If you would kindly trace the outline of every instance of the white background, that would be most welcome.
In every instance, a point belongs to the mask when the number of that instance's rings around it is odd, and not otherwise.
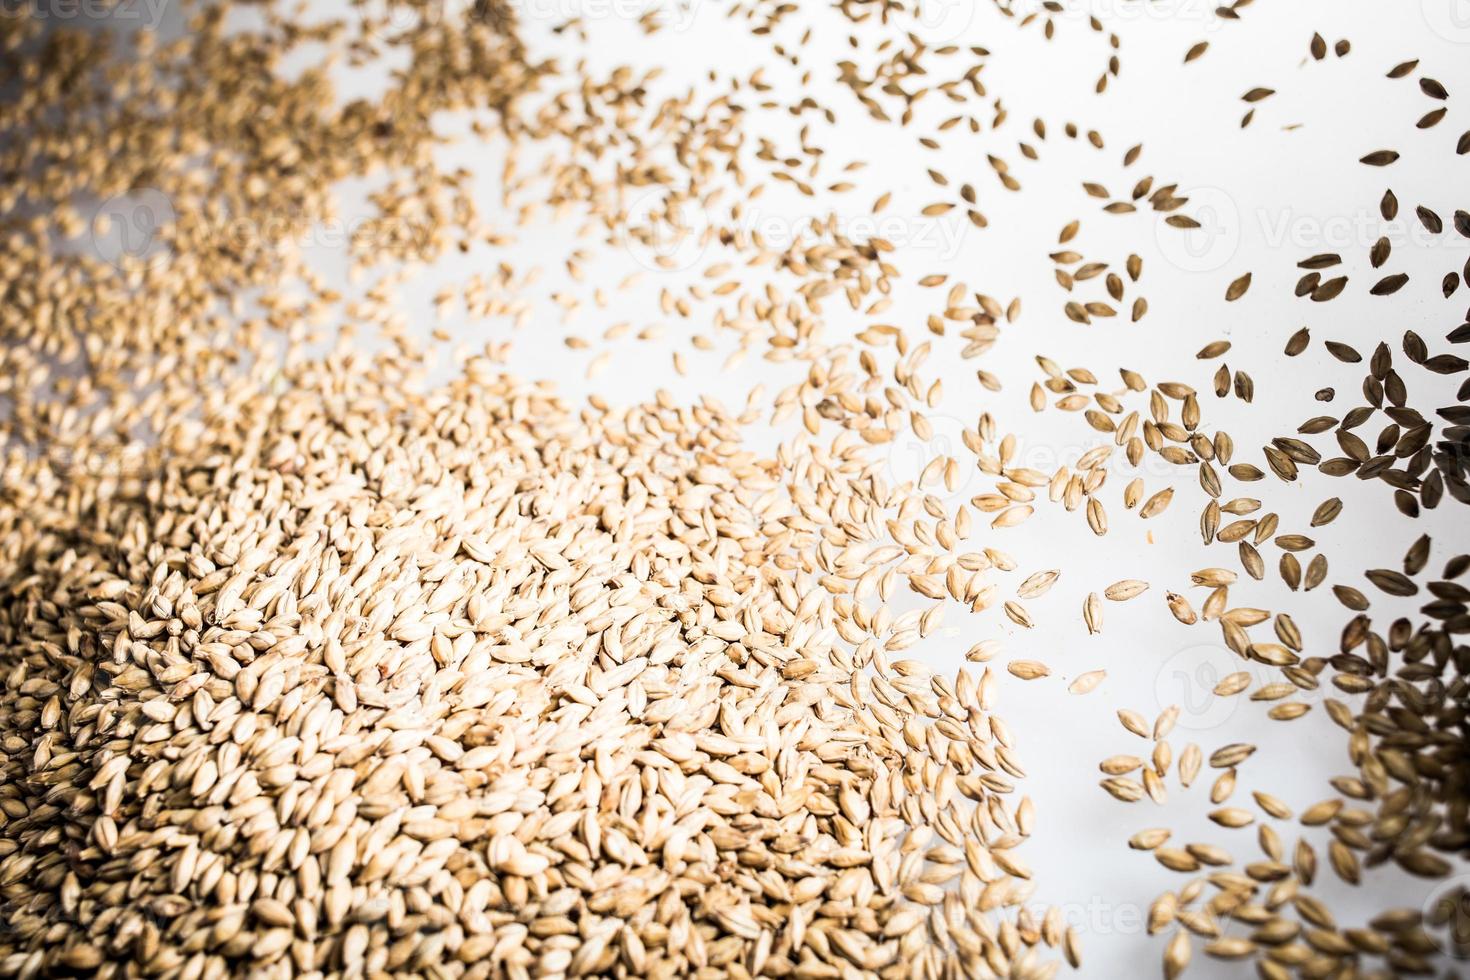
[[[1022,463],[1048,471],[1106,440],[1073,414],[1027,408],[1038,353],[1097,374],[1104,390],[1119,390],[1118,367],[1199,389],[1206,431],[1229,430],[1240,460],[1266,467],[1259,448],[1315,414],[1341,415],[1356,404],[1365,366],[1335,362],[1320,341],[1349,341],[1365,355],[1383,338],[1404,368],[1399,338],[1410,327],[1444,353],[1443,335],[1464,320],[1465,291],[1443,302],[1438,279],[1464,266],[1470,242],[1451,233],[1430,240],[1412,217],[1421,202],[1448,219],[1465,201],[1467,157],[1454,156],[1455,139],[1470,126],[1470,5],[1461,0],[1258,2],[1223,22],[1205,0],[1068,2],[1050,42],[984,3],[925,1],[920,32],[930,41],[985,45],[987,101],[952,107],[932,97],[909,130],[874,125],[835,77],[835,61],[853,56],[844,22],[814,3],[778,35],[794,51],[804,24],[818,26],[801,57],[813,76],[808,86],[710,0],[669,13],[669,29],[645,38],[631,18],[657,0],[525,0],[520,9],[534,52],[586,59],[593,75],[621,63],[666,69],[656,91],[676,93],[714,69],[727,78],[769,63],[770,98],[789,103],[807,95],[838,113],[835,127],[805,116],[829,159],[817,184],[836,182],[843,162],[866,159],[856,192],[805,201],[769,187],[750,223],[772,236],[831,211],[857,239],[876,231],[894,240],[904,280],[889,311],[864,319],[833,297],[826,337],[838,342],[872,321],[905,325],[917,339],[946,290],[917,290],[912,280],[938,270],[1004,302],[1021,297],[1023,315],[980,360],[960,361],[956,333],[935,341],[926,373],[946,382],[932,446],[896,443],[889,456],[894,480],[912,479],[934,451],[972,460],[957,435],[987,409],[1020,441]],[[1120,505],[1130,468],[1116,466],[1103,493],[1112,529],[1095,538],[1081,515],[1044,502],[1026,526],[992,533],[981,520],[973,545],[1005,549],[1020,567],[996,578],[1003,599],[1032,571],[1062,569],[1057,586],[1027,606],[1038,625],[1023,631],[995,609],[971,618],[950,612],[944,636],[910,652],[951,673],[977,639],[1003,640],[1001,714],[1014,731],[1039,823],[1023,854],[1035,870],[1037,904],[1061,904],[1083,937],[1084,977],[1154,975],[1164,942],[1142,931],[1149,901],[1185,880],[1124,843],[1146,826],[1173,827],[1172,846],[1202,840],[1226,846],[1241,863],[1260,859],[1253,829],[1225,831],[1208,823],[1210,769],[1186,792],[1171,772],[1168,805],[1118,803],[1099,790],[1097,761],[1116,752],[1147,756],[1150,746],[1117,724],[1120,707],[1152,716],[1170,703],[1183,706],[1173,753],[1195,740],[1206,753],[1235,740],[1261,746],[1242,768],[1232,804],[1252,808],[1250,789],[1269,790],[1297,810],[1333,794],[1326,779],[1350,772],[1343,733],[1328,721],[1316,693],[1310,715],[1290,724],[1267,720],[1265,704],[1205,697],[1223,673],[1249,668],[1225,649],[1215,626],[1182,627],[1166,613],[1164,591],[1182,591],[1199,607],[1205,591],[1187,588],[1190,570],[1216,565],[1239,570],[1233,545],[1202,546],[1197,528],[1205,498],[1192,472],[1151,461],[1142,470],[1148,494],[1172,483],[1177,495],[1167,514],[1146,523]],[[753,355],[733,371],[722,368],[732,339],[708,328],[708,304],[687,321],[659,313],[658,289],[679,289],[710,263],[741,258],[688,240],[669,244],[684,268],[618,293],[612,286],[651,264],[646,250],[617,248],[577,233],[577,216],[538,216],[509,250],[482,249],[415,273],[405,307],[416,330],[431,326],[427,297],[501,261],[545,274],[527,293],[537,312],[524,327],[470,320],[455,310],[440,323],[459,341],[513,341],[511,371],[558,380],[566,395],[639,401],[660,385],[682,400],[713,393],[736,405],[757,381],[773,392],[796,376]],[[1328,582],[1362,587],[1381,626],[1399,609],[1361,579],[1364,568],[1394,567],[1420,532],[1435,535],[1430,574],[1467,543],[1463,514],[1452,500],[1418,522],[1397,513],[1387,487],[1308,473],[1300,482],[1227,486],[1226,496],[1260,496],[1286,532],[1310,533],[1332,564]],[[1084,223],[1071,247],[1118,270],[1129,251],[1144,257],[1144,275],[1116,319],[1083,326],[1067,321],[1047,253],[1073,217]],[[1237,586],[1231,603],[1289,612],[1306,635],[1309,655],[1330,656],[1349,613],[1323,588],[1292,596],[1274,574],[1279,550],[1266,546],[1267,581]],[[1357,890],[1337,886],[1325,857],[1326,834],[1311,832],[1322,858],[1318,890],[1348,927],[1392,904],[1421,906],[1432,887],[1383,868]],[[1206,230],[1189,234],[1164,227],[1158,214],[1105,215],[1080,183],[1101,182],[1119,198],[1143,175],[1178,186]],[[1292,297],[1300,259],[1329,250],[1343,254],[1348,292],[1327,305]],[[1233,342],[1223,361],[1255,378],[1255,404],[1213,397],[1209,380],[1219,361],[1197,362],[1193,352],[1215,338]],[[444,155],[475,169],[484,212],[496,221],[504,147],[465,144]],[[1083,597],[1123,577],[1149,580],[1151,591],[1127,604],[1107,603],[1102,635],[1088,637],[1080,619]],[[1423,132],[1413,122],[1436,105],[1413,80],[1387,81],[1388,68],[1413,57],[1451,90],[1448,119]],[[918,213],[971,181],[991,226],[973,229],[960,213],[934,220]],[[1409,403],[1426,411],[1451,402],[1455,385],[1408,366]],[[979,136],[955,127],[938,153],[917,145],[940,118],[969,110],[985,125]],[[1121,73],[1099,97],[1092,87],[1110,52],[1087,12],[1120,36]],[[780,113],[752,110],[744,129],[795,146],[793,122]],[[667,326],[662,343],[598,339],[619,321]],[[342,245],[329,229],[305,243],[324,269],[344,269]],[[1027,684],[1003,673],[1010,658],[1044,660],[1053,676]],[[1330,527],[1307,528],[1312,508],[1333,494],[1344,498],[1344,514]],[[1414,275],[1396,298],[1369,298],[1368,284],[1394,270]],[[549,25],[582,12],[591,44],[552,38]],[[1353,45],[1346,58],[1309,59],[1312,32]],[[1258,85],[1277,89],[1243,131],[1241,94]],[[381,70],[343,73],[344,97],[378,90]],[[1190,976],[1246,976],[1249,965],[1211,963],[1198,954]],[[1075,675],[1103,667],[1108,679],[1087,697],[1065,692]],[[1005,191],[986,162],[988,152],[1006,159],[1024,191]],[[573,284],[561,271],[568,250],[586,248],[586,282]],[[1288,335],[1310,325],[1313,347],[1294,360],[1280,354]],[[1366,251],[1381,234],[1396,245],[1386,269],[1371,270]],[[1384,171],[1357,163],[1362,154],[1395,147],[1404,158]],[[550,295],[563,289],[589,305],[566,324]],[[1402,204],[1398,223],[1381,222],[1376,203],[1390,185]],[[1104,151],[1062,135],[1067,120],[1105,136]],[[1242,301],[1224,304],[1225,285],[1249,270],[1255,282]],[[884,190],[894,195],[880,226],[869,225],[868,206]],[[947,500],[952,504],[993,487],[977,474]],[[973,377],[978,366],[1004,379],[1000,394],[984,392]],[[1140,291],[1151,306],[1142,323],[1128,323],[1126,308]],[[589,362],[605,348],[613,359],[597,378],[584,377]],[[1205,57],[1183,66],[1184,52],[1199,39],[1211,42]],[[990,129],[997,96],[1010,114],[1002,128]],[[711,335],[718,351],[692,349],[691,334]],[[1099,279],[1078,289],[1083,299],[1105,299]],[[589,308],[594,286],[609,290],[607,309]],[[1299,827],[1275,821],[1290,853]],[[1142,142],[1140,162],[1123,169],[1123,151]],[[672,349],[688,358],[687,377],[672,372]],[[1337,401],[1319,405],[1312,392],[1335,385]],[[567,350],[568,334],[591,340],[591,351]],[[947,191],[929,182],[930,166],[951,177]],[[1038,147],[1039,163],[1021,157],[1018,140]],[[1359,431],[1370,443],[1385,420],[1380,416]],[[1044,143],[1030,133],[1034,117],[1048,123]],[[1327,456],[1337,455],[1329,434],[1314,440]],[[355,220],[348,188],[342,220]]]

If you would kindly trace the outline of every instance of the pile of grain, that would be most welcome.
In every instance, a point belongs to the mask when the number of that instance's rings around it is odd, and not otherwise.
[[[889,658],[930,630],[935,616],[871,614],[815,586],[826,575],[889,594],[902,551],[884,530],[884,514],[901,503],[847,439],[822,454],[761,459],[740,447],[742,419],[712,403],[575,414],[541,387],[512,381],[477,359],[458,381],[418,396],[360,355],[295,368],[285,389],[200,424],[191,450],[120,486],[63,485],[33,471],[18,506],[3,509],[0,635],[6,650],[0,892],[12,928],[0,938],[0,973],[30,977],[67,969],[169,976],[420,973],[425,975],[834,976],[1051,975],[1057,963],[1033,947],[1068,943],[1058,919],[993,922],[990,913],[1026,899],[1028,870],[1013,850],[1030,833],[1030,806],[1010,795],[1016,767],[986,679],[933,677],[916,661]]]
[[[1240,663],[1211,693],[1256,704],[1265,730],[1322,709],[1342,729],[1345,767],[1300,814],[1248,779],[1273,740],[1172,746],[1179,706],[1118,711],[1127,747],[1100,750],[1108,806],[1163,806],[1203,780],[1218,828],[1254,833],[1257,860],[1151,825],[1128,838],[1131,849],[1179,876],[1147,910],[1170,979],[1201,952],[1279,978],[1418,975],[1469,949],[1463,869],[1470,845],[1468,558],[1454,535],[1421,533],[1367,570],[1329,567],[1330,529],[1346,506],[1318,478],[1356,476],[1415,521],[1470,502],[1463,314],[1429,327],[1406,272],[1350,284],[1353,254],[1292,255],[1297,301],[1404,302],[1415,329],[1365,355],[1328,321],[1284,339],[1290,358],[1319,345],[1351,374],[1304,366],[1363,399],[1250,447],[1225,430],[1229,408],[1287,405],[1289,392],[1258,391],[1248,344],[1152,330],[1139,252],[1100,253],[1071,219],[1046,257],[1064,298],[1043,317],[1118,337],[1118,360],[1155,341],[1176,355],[1167,378],[1048,357],[1019,329],[1021,304],[973,289],[974,266],[847,227],[880,215],[916,181],[928,196],[910,217],[986,232],[995,193],[1019,193],[1066,144],[1112,156],[1105,134],[1070,120],[1016,122],[982,80],[990,48],[925,38],[939,3],[735,1],[722,11],[772,57],[679,89],[647,65],[600,70],[538,58],[518,31],[518,3],[348,5],[309,26],[281,4],[208,4],[176,43],[127,45],[26,17],[1,16],[0,230],[0,921],[0,975],[215,976],[1049,976],[1080,953],[1059,912],[1033,910],[1021,846],[1035,822],[1006,724],[991,713],[1002,671],[933,676],[922,661],[948,607],[1034,628],[1072,573],[995,540],[1068,512],[1078,535],[1115,541],[1197,507],[1202,555],[1188,581],[1087,583],[1076,635],[1102,633],[1105,607],[1217,635]],[[548,386],[504,377],[505,326],[545,329],[612,306],[597,246],[651,257],[662,323],[597,323],[607,343],[632,333],[682,374],[696,356],[764,360],[778,392],[731,412],[710,401],[570,408]],[[1020,362],[985,363],[955,446],[934,435],[944,391],[924,361],[989,356],[1002,332],[1040,367],[1029,408],[1076,419],[1078,459],[1043,472],[1018,460],[1035,435],[995,397]],[[1100,222],[1139,222],[1140,243],[1202,227],[1186,176],[1148,174],[1137,142],[1113,165],[1071,175]],[[436,292],[434,338],[491,338],[451,383],[431,387],[394,304],[418,263],[500,249],[484,273]],[[923,151],[986,157],[974,172],[863,172],[821,145],[844,110]],[[347,298],[295,246],[338,217],[334,184],[380,182],[344,253],[362,293]],[[552,216],[581,224],[563,267],[586,290],[536,297],[515,252],[518,230]],[[1390,874],[1436,879],[1422,905],[1339,922],[1323,884],[1370,885]],[[438,121],[453,115],[503,163],[492,208],[469,171],[441,166]],[[1470,236],[1470,213],[1400,181],[1432,245]],[[771,239],[750,218],[769,188],[813,202],[813,215]],[[1370,83],[1417,78],[1429,131],[1446,117],[1449,90],[1413,59]],[[1211,296],[1245,312],[1270,288],[1270,270],[1230,269]],[[996,0],[1010,31],[1084,31],[1053,2],[1026,11]],[[397,58],[377,97],[347,100],[332,85],[337,68],[372,66]],[[1029,648],[1006,671],[1062,695],[1063,671]],[[925,454],[914,482],[890,487],[887,445],[912,438]],[[1121,38],[1096,17],[1084,21],[1107,65],[1091,89],[1119,76]],[[1322,587],[1348,615],[1298,624],[1296,599]],[[1274,88],[1242,85],[1245,126],[1280,103]],[[806,64],[821,31],[846,33],[843,61]],[[1431,292],[1453,306],[1470,268],[1446,268]],[[1312,35],[1311,62],[1347,59],[1352,45]],[[1063,690],[1109,695],[1093,660]],[[853,102],[820,106],[808,91],[815,76]],[[590,27],[574,18],[553,32],[591,50]],[[786,442],[762,454],[750,429],[769,422]],[[1393,167],[1400,151],[1376,150],[1343,166]],[[1395,251],[1386,230],[1364,257],[1377,270]],[[1214,12],[1252,30],[1245,0]],[[984,665],[1000,643],[981,638],[968,657]],[[1256,588],[1279,576],[1289,609]],[[1399,197],[1386,189],[1376,210],[1392,223]],[[1160,658],[1152,633],[1129,657]],[[696,257],[661,252],[672,232]],[[75,248],[91,234],[106,262]]]

